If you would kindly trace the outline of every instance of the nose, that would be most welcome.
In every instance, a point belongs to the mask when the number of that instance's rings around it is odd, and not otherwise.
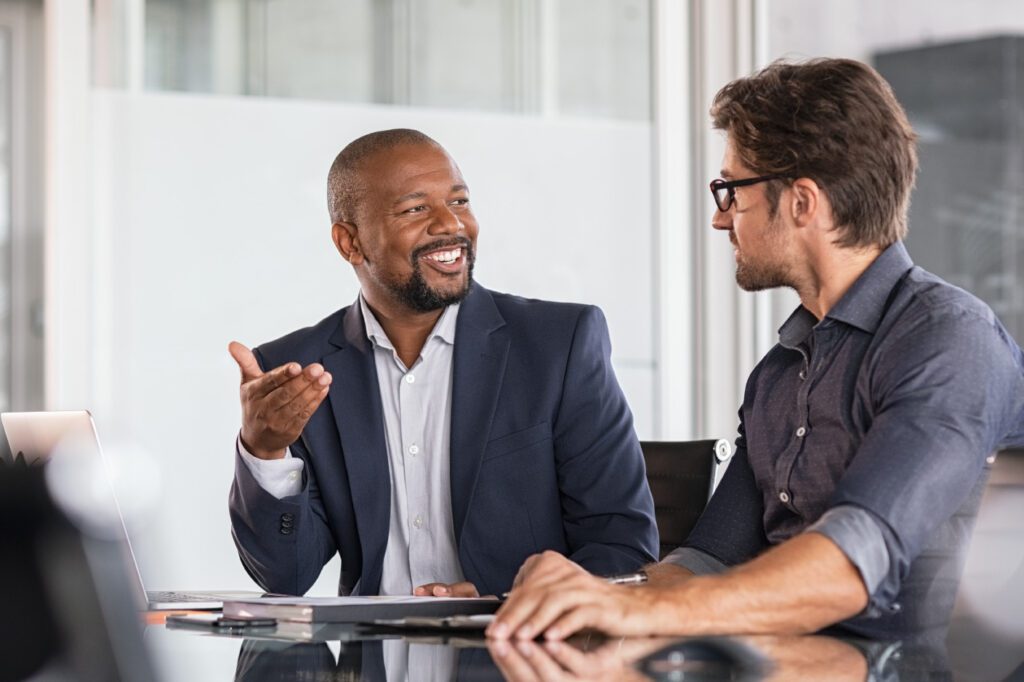
[[[714,229],[721,230],[728,230],[732,229],[732,222],[731,209],[724,212],[716,208],[715,212],[712,218],[711,224]]]
[[[450,207],[446,206],[437,214],[437,219],[432,223],[430,231],[433,234],[454,234],[460,231],[464,230],[464,225],[460,218],[452,211]]]

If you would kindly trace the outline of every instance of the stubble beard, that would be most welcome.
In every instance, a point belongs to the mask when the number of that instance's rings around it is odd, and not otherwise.
[[[772,261],[766,258],[758,262],[752,262],[745,258],[741,250],[737,260],[735,276],[738,286],[747,292],[753,292],[782,287],[791,287],[795,288],[789,267],[780,261]],[[776,214],[765,228],[765,251],[769,252],[769,256],[777,257],[782,252],[783,240],[781,229],[781,222]],[[735,237],[731,235],[731,240],[736,247]]]

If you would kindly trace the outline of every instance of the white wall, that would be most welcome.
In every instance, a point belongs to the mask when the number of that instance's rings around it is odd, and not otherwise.
[[[145,533],[140,562],[148,587],[250,587],[230,541],[226,497],[232,474],[232,443],[238,428],[237,371],[225,350],[231,338],[253,345],[317,321],[355,298],[357,281],[331,245],[325,203],[325,174],[336,152],[350,140],[372,130],[402,126],[419,128],[444,144],[463,169],[481,225],[477,279],[489,287],[541,298],[593,302],[603,307],[611,326],[616,370],[634,411],[640,436],[649,435],[653,406],[652,274],[650,125],[636,123],[531,119],[522,117],[266,99],[93,91],[91,102],[93,125],[92,227],[83,219],[81,228],[92,233],[95,296],[90,325],[51,329],[63,344],[92,341],[93,365],[68,367],[70,385],[89,386],[101,436],[133,444],[115,457],[151,455],[163,468],[163,495]],[[315,590],[332,593],[338,577],[335,567]],[[52,395],[50,408],[80,407]]]

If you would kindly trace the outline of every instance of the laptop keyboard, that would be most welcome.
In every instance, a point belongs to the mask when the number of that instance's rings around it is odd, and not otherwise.
[[[190,594],[172,591],[160,591],[158,592],[147,592],[147,599],[152,603],[174,603],[205,602],[216,601],[216,598],[209,595]]]

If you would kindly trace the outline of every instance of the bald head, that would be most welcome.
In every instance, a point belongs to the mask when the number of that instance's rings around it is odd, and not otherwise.
[[[359,204],[366,189],[366,181],[361,172],[366,161],[381,152],[405,145],[430,145],[443,151],[443,147],[430,137],[416,130],[410,129],[392,129],[367,134],[349,143],[336,157],[329,171],[327,186],[327,197],[329,214],[333,224],[356,221]]]

